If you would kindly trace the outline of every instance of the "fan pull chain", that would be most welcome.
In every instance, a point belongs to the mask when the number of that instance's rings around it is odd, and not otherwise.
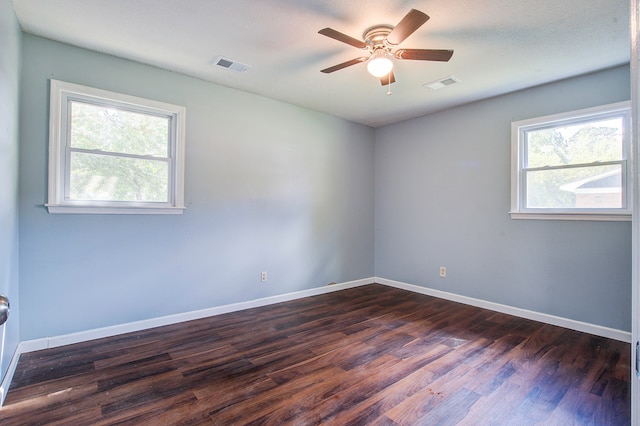
[[[390,70],[388,77],[388,92],[385,94],[389,95],[392,95],[391,88],[391,72]]]

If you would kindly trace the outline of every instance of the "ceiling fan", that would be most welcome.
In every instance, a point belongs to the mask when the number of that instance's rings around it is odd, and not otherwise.
[[[437,49],[415,49],[395,48],[428,20],[429,16],[422,12],[412,8],[395,27],[387,25],[378,25],[371,27],[364,32],[362,41],[330,28],[321,29],[318,33],[363,50],[368,51],[369,55],[356,58],[321,70],[324,73],[331,73],[362,62],[368,62],[367,68],[370,73],[380,79],[382,86],[396,82],[393,72],[393,58],[401,60],[449,61],[453,54],[453,50]]]

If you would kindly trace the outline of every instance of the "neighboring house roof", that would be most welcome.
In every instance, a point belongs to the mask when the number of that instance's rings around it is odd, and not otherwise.
[[[621,169],[617,169],[608,172],[592,176],[588,178],[573,182],[560,186],[561,190],[578,194],[579,193],[596,193],[621,192]]]

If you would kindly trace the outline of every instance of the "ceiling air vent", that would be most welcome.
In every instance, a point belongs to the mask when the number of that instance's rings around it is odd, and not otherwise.
[[[449,76],[429,83],[424,84],[423,86],[432,90],[438,90],[447,86],[449,86],[460,82],[461,81],[457,78],[453,76]]]
[[[221,56],[216,56],[212,61],[213,64],[220,67],[228,69],[235,72],[241,73],[246,71],[250,66]]]

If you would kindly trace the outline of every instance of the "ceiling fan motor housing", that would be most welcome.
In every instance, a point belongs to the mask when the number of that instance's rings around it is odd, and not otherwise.
[[[390,52],[391,46],[387,41],[387,37],[391,32],[394,28],[392,26],[384,25],[377,25],[368,29],[363,33],[363,37],[364,41],[367,46],[368,50],[372,52],[378,49],[384,49]]]

